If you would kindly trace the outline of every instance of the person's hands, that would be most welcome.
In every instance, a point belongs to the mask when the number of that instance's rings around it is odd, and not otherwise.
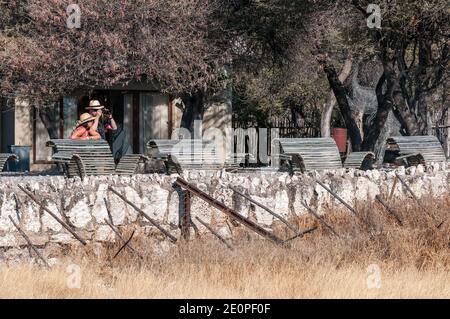
[[[99,118],[103,115],[103,114],[102,110],[97,110],[96,117]]]
[[[111,111],[108,109],[104,109],[103,112],[103,116],[106,120],[107,119],[111,120],[113,118],[112,115]]]
[[[97,140],[102,138],[101,137],[99,133],[95,130],[91,128],[89,131],[89,139],[93,140]]]

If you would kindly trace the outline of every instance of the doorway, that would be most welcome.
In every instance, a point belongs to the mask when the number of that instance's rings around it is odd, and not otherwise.
[[[146,145],[150,139],[165,139],[169,138],[169,130],[171,121],[169,108],[171,105],[169,96],[159,92],[149,91],[115,90],[96,90],[89,96],[83,96],[79,97],[77,105],[78,116],[86,111],[85,108],[89,105],[89,101],[95,99],[100,101],[100,103],[110,110],[118,126],[117,133],[107,136],[108,142],[112,143],[117,136],[122,136],[126,140],[127,146],[127,154],[139,153],[146,154]]]

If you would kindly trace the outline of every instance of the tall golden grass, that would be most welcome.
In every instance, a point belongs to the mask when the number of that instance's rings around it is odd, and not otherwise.
[[[292,217],[291,222],[296,223],[301,229],[315,225],[319,226],[318,230],[303,237],[293,240],[289,246],[277,246],[256,236],[241,226],[233,228],[233,252],[209,234],[172,247],[164,254],[151,253],[149,248],[153,240],[142,236],[133,239],[133,246],[146,256],[142,262],[126,249],[116,258],[112,258],[120,245],[112,245],[99,252],[90,247],[69,250],[59,264],[48,270],[34,266],[12,265],[0,268],[0,298],[395,298],[450,298],[450,221],[446,221],[438,230],[435,226],[436,222],[449,219],[450,196],[438,200],[434,199],[423,200],[423,205],[434,218],[429,217],[417,204],[409,200],[390,202],[390,206],[401,214],[406,223],[400,227],[383,208],[375,203],[356,203],[359,219],[349,212],[337,207],[331,207],[325,216],[326,221],[333,226],[340,237],[335,236],[310,216]],[[71,264],[81,265],[80,288],[73,288],[69,283],[73,275]],[[274,232],[285,239],[293,235],[279,223]],[[131,229],[123,229],[126,234]]]

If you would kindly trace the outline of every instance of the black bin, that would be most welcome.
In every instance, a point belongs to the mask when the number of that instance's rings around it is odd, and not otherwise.
[[[30,170],[30,154],[31,146],[10,145],[12,146],[9,146],[9,152],[15,154],[19,157],[19,161],[18,162],[14,161],[9,161],[8,164],[8,171],[15,172],[29,172]]]

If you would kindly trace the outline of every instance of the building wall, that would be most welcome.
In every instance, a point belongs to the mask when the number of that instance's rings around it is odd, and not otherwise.
[[[232,91],[230,87],[228,87],[217,93],[205,104],[205,108],[203,116],[203,134],[204,138],[215,142],[216,149],[217,153],[222,160],[225,161],[232,151],[232,145],[234,140],[233,135],[230,135],[232,128]]]
[[[183,113],[183,111],[181,107],[182,103],[182,99],[181,98],[177,98],[172,100],[171,106],[172,110],[172,130],[170,138],[172,139],[176,138],[174,134],[179,127],[180,129]]]
[[[29,102],[20,99],[16,99],[15,104],[15,128],[14,126],[15,135],[14,144],[21,146],[32,146],[33,143],[32,136],[33,125],[32,120],[32,112],[30,108]]]
[[[33,119],[33,108],[30,106],[28,101],[17,99],[15,100],[14,135],[13,143],[10,144],[21,146],[30,146],[30,170],[33,171],[42,170],[50,168],[50,165],[45,163],[51,160],[51,149],[45,146],[46,142],[50,139],[48,132],[38,115]],[[33,137],[33,130],[35,130],[35,133]]]
[[[228,87],[210,97],[206,98],[204,109],[203,118],[200,126],[196,126],[202,135],[202,138],[214,141],[215,142],[216,150],[222,160],[225,160],[231,152],[232,148],[233,139],[231,134],[232,130],[232,91],[230,87]],[[173,126],[170,138],[175,139],[180,134],[176,131],[180,128],[183,114],[183,103],[180,97],[172,101],[172,120]]]
[[[52,149],[46,146],[46,144],[50,139],[47,129],[36,112],[36,118],[31,120],[36,122],[34,125],[35,133],[34,137],[32,137],[33,145],[31,152],[32,166],[32,170],[38,170],[48,168],[50,167],[49,164],[44,164],[51,161],[52,153]],[[59,109],[54,109],[55,113],[55,120],[59,120]],[[30,112],[33,113],[33,111]]]
[[[232,127],[232,92],[230,88],[227,88],[220,92],[215,95],[205,103],[205,108],[203,118],[203,131],[213,128],[215,128],[225,132],[225,130]]]
[[[148,91],[139,93],[139,112],[133,104],[133,94],[124,94],[124,116],[123,123],[125,131],[131,144],[134,134],[139,134],[139,149],[131,151],[146,153],[146,143],[151,139],[164,139],[171,138],[171,132],[169,132],[169,122],[172,121],[172,131],[180,127],[182,114],[182,110],[177,106],[177,100],[171,101],[168,95]],[[10,145],[30,146],[30,167],[32,171],[42,170],[51,167],[47,164],[51,159],[52,150],[44,145],[50,138],[47,131],[38,114],[33,118],[33,110],[27,101],[15,99],[15,109],[2,114],[0,121],[0,143],[1,151],[5,152]],[[206,102],[203,123],[203,131],[214,128],[224,132],[226,128],[232,128],[231,90],[224,90]],[[78,117],[77,96],[63,97],[62,117],[59,113],[59,109],[55,109],[57,119],[61,118],[63,122],[63,130],[64,138],[68,138]],[[132,117],[139,116],[139,130],[133,125],[137,122]]]

